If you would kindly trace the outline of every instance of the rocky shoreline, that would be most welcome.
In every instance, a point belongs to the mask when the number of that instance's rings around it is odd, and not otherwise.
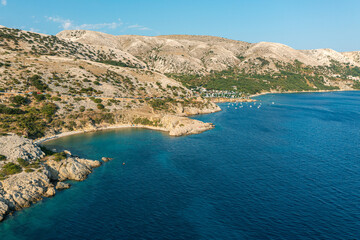
[[[183,116],[169,115],[158,116],[154,114],[148,119],[159,121],[160,126],[155,126],[140,124],[117,124],[93,126],[83,129],[49,135],[34,141],[14,134],[9,134],[4,136],[0,136],[0,165],[1,169],[0,174],[0,221],[4,220],[6,217],[14,212],[30,206],[44,198],[55,196],[56,192],[70,187],[70,185],[63,181],[70,180],[81,181],[85,180],[92,171],[103,163],[108,162],[111,158],[103,157],[102,161],[83,159],[72,155],[68,150],[61,153],[53,153],[49,155],[45,150],[41,148],[41,144],[47,141],[66,136],[83,133],[109,129],[128,128],[144,128],[168,132],[170,136],[180,136],[200,133],[215,127],[212,123],[206,123]],[[190,111],[183,114],[190,115],[202,114],[216,112],[222,110],[217,106],[209,109]],[[11,171],[5,172],[8,167],[11,167]]]
[[[166,132],[171,136],[181,136],[194,134],[198,134],[205,131],[212,129],[215,127],[212,123],[206,123],[193,119],[171,115],[166,115],[161,118],[161,126],[155,126],[140,124],[116,124],[108,125],[92,126],[87,128],[83,128],[78,130],[58,133],[49,135],[34,141],[37,145],[51,140],[67,136],[84,133],[91,132],[114,129],[129,128],[141,128],[154,130]]]
[[[1,172],[2,179],[0,181],[0,221],[4,220],[6,216],[14,212],[30,206],[44,198],[54,196],[56,192],[70,187],[70,185],[63,181],[70,180],[81,181],[85,180],[90,173],[92,173],[93,169],[99,167],[104,161],[83,159],[72,155],[69,151],[65,151],[62,153],[54,153],[53,155],[45,154],[43,150],[35,143],[31,140],[13,134],[0,137],[0,155],[4,157],[0,164],[2,168],[9,169],[8,166],[11,166],[18,171]]]

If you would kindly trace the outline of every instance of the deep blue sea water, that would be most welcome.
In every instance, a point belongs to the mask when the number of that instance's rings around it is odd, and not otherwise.
[[[179,137],[171,137],[161,132],[139,129],[124,129],[76,135],[49,142],[48,147],[59,149],[69,149],[73,153],[89,159],[99,159],[103,156],[115,158],[97,169],[83,182],[72,182],[72,187],[10,217],[0,225],[0,240],[82,239],[319,239],[360,239],[360,92],[333,92],[328,93],[284,94],[259,96],[263,107],[250,107],[246,103],[243,108],[221,104],[222,112],[195,117],[201,120],[215,123],[216,128],[198,135]]]

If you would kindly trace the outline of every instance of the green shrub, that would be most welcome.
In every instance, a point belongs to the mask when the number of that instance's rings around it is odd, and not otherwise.
[[[124,67],[135,68],[135,66],[130,65],[120,61],[108,60],[102,60],[104,61],[99,61],[99,62],[111,65],[116,66]]]
[[[90,99],[95,103],[102,103],[102,99],[98,99],[98,98],[91,97]]]
[[[21,158],[18,158],[17,161],[18,162],[20,166],[25,167],[27,167],[29,164],[29,162]]]
[[[44,136],[46,125],[43,120],[34,114],[31,113],[31,114],[24,116],[18,119],[18,125],[21,129],[26,131],[26,133],[29,138],[34,139]]]
[[[48,86],[44,83],[42,81],[40,76],[38,75],[33,75],[33,76],[29,78],[29,82],[35,87],[39,90],[43,91],[48,89]]]
[[[28,98],[27,97],[19,96],[21,95],[18,95],[10,97],[10,101],[15,104],[21,106],[21,105],[25,105],[29,103],[30,102]]]
[[[35,92],[32,94],[34,98],[38,101],[42,101],[46,99],[45,95],[41,94],[38,94]]]
[[[52,103],[48,103],[46,104],[41,108],[41,112],[46,115],[49,116],[53,116],[56,112],[58,108],[56,104]]]
[[[4,175],[11,175],[16,174],[22,172],[22,167],[19,165],[12,163],[8,163],[2,167],[1,173]]]
[[[105,106],[103,104],[99,103],[98,105],[97,103],[97,108],[101,110],[105,108]]]
[[[29,167],[37,169],[40,168],[40,162],[38,161],[33,163],[32,163],[27,166]]]
[[[53,101],[61,101],[61,98],[59,97],[55,96],[51,98]]]
[[[26,113],[26,112],[18,108],[11,108],[6,106],[2,104],[0,104],[0,114],[10,114],[8,115],[22,114]]]
[[[55,154],[55,152],[51,150],[44,146],[40,146],[40,149],[44,152],[46,156],[50,156]]]
[[[61,153],[56,153],[52,156],[54,156],[54,161],[57,161],[58,162],[62,160],[66,159],[66,155],[65,152],[59,152]]]
[[[6,156],[0,154],[0,161],[4,161],[8,158]]]

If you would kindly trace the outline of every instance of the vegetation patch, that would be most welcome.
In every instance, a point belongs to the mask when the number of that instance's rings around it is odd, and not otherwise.
[[[8,163],[4,165],[1,170],[0,173],[2,176],[11,175],[19,173],[23,172],[22,171],[22,167],[19,165],[12,163]]]
[[[59,152],[61,153],[57,153],[53,154],[53,158],[54,156],[53,160],[58,162],[62,160],[66,159],[66,156],[65,152]]]
[[[37,75],[33,75],[33,76],[29,78],[29,80],[30,84],[38,89],[38,90],[43,91],[48,90],[48,86],[40,79],[42,79],[41,76]]]
[[[21,167],[27,167],[29,164],[29,162],[21,158],[18,158],[17,161]]]
[[[157,126],[161,127],[163,125],[160,122],[160,120],[150,120],[147,118],[137,117],[139,118],[134,119],[133,123],[136,124],[142,125],[153,126]]]

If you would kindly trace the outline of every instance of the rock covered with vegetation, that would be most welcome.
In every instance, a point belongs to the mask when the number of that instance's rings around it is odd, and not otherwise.
[[[99,167],[101,162],[83,159],[73,156],[68,152],[55,153],[44,148],[42,149],[31,141],[23,137],[12,135],[10,136],[4,136],[0,137],[0,142],[5,143],[7,139],[10,143],[6,147],[7,151],[2,153],[14,152],[17,157],[22,156],[25,158],[17,158],[15,161],[13,157],[5,157],[1,160],[2,164],[0,168],[0,222],[8,214],[12,212],[29,206],[45,197],[50,197],[56,195],[56,190],[65,189],[70,187],[70,185],[61,181],[72,180],[81,181],[86,179],[87,175],[91,173],[93,168]],[[18,149],[24,149],[20,154]]]
[[[85,180],[88,175],[92,172],[92,169],[100,166],[102,162],[98,161],[88,160],[75,157],[68,153],[68,154],[64,153],[60,158],[57,156],[53,157],[49,157],[49,158],[45,163],[46,169],[50,172],[49,176],[51,180],[55,181],[59,181],[72,180],[81,181]]]

